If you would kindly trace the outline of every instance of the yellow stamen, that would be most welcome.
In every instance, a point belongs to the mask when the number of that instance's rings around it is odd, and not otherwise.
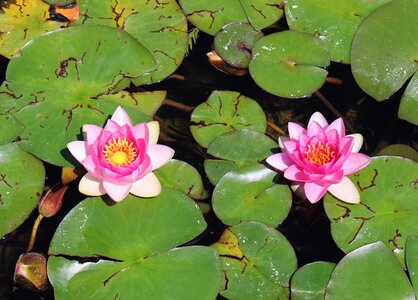
[[[105,158],[111,165],[116,166],[124,166],[128,165],[134,161],[137,156],[136,148],[133,143],[128,141],[126,137],[122,139],[120,138],[114,138],[108,141],[103,150],[103,154]]]
[[[308,151],[305,152],[305,156],[306,160],[318,165],[323,165],[329,162],[333,159],[335,155],[335,150],[334,152],[327,142],[324,146],[321,142],[317,142],[319,143],[312,145],[308,145]]]

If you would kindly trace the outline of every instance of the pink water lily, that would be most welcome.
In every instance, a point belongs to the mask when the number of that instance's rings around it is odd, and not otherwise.
[[[272,166],[284,172],[284,177],[294,182],[293,188],[300,191],[303,191],[306,197],[311,203],[315,203],[320,200],[327,191],[343,201],[350,203],[356,203],[360,202],[360,196],[355,184],[346,176],[354,173],[368,165],[370,161],[369,157],[358,152],[362,146],[363,138],[360,134],[345,135],[345,127],[342,119],[340,118],[329,124],[321,113],[317,112],[310,117],[307,129],[306,129],[295,123],[289,122],[288,126],[289,134],[289,138],[282,137],[278,140],[283,152],[269,156],[266,161]]]
[[[86,136],[86,141],[76,141],[68,143],[68,148],[72,155],[86,168],[87,174],[80,180],[79,189],[81,193],[91,196],[98,196],[108,194],[116,203],[122,200],[130,193],[142,197],[153,197],[161,193],[161,185],[158,179],[152,171],[167,163],[174,156],[174,150],[166,146],[157,144],[159,133],[159,122],[140,123],[134,126],[125,110],[119,106],[103,128],[96,125],[84,125],[83,130]]]

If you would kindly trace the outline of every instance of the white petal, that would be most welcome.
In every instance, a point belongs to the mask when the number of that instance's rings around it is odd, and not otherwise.
[[[130,192],[135,195],[141,197],[154,197],[160,194],[162,189],[161,184],[158,179],[153,172],[150,172],[144,177],[134,183],[133,184],[131,189]]]
[[[278,143],[279,143],[279,147],[283,150],[284,150],[284,142],[288,141],[291,139],[287,136],[279,136]]]
[[[151,159],[152,169],[153,170],[157,169],[165,164],[169,161],[170,161],[174,154],[174,150],[171,148],[167,146],[158,144],[153,144],[148,146],[148,151],[147,153]]]
[[[159,123],[158,121],[152,121],[147,123],[149,132],[149,144],[155,144],[159,141],[158,140],[160,132],[160,128]]]
[[[112,121],[116,122],[119,126],[124,126],[122,125],[128,124],[128,126],[132,127],[132,123],[126,111],[120,106],[118,106],[118,107],[113,114],[111,118]]]
[[[113,201],[118,202],[122,201],[129,193],[132,185],[130,184],[124,185],[103,181],[103,186],[106,192]]]
[[[83,194],[90,196],[100,196],[106,194],[106,192],[103,187],[102,182],[89,173],[85,174],[80,181],[79,186],[79,191]]]
[[[314,121],[320,125],[320,126],[324,128],[328,126],[328,123],[324,116],[319,112],[315,112],[310,118],[309,122],[308,123],[308,127],[310,127],[311,123]]]
[[[343,177],[342,181],[336,184],[333,184],[329,186],[328,191],[329,192],[342,201],[353,204],[359,203],[360,201],[360,196],[358,191],[356,187],[352,181],[346,176],[344,177]]]
[[[67,146],[72,155],[80,162],[82,162],[87,156],[87,143],[83,141],[74,141],[69,143],[68,142]]]
[[[357,133],[356,134],[346,135],[354,138],[353,148],[352,148],[351,152],[359,152],[362,146],[363,142],[363,136],[361,134]]]

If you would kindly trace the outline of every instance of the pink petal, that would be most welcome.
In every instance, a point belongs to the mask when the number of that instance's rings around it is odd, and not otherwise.
[[[155,144],[157,143],[159,138],[160,130],[159,122],[155,121],[152,121],[147,123],[149,134],[149,144]]]
[[[121,201],[128,195],[130,190],[132,186],[132,184],[125,185],[117,184],[111,182],[105,181],[103,181],[103,187],[110,198],[116,202],[120,202]]]
[[[282,150],[283,152],[284,146],[284,142],[286,142],[290,140],[290,138],[286,136],[279,136],[278,142],[279,144],[279,146]]]
[[[307,198],[311,203],[315,203],[319,201],[323,196],[326,192],[329,185],[327,184],[322,184],[324,183],[319,184],[312,182],[307,182],[304,184],[304,188],[305,194]]]
[[[326,181],[327,183],[332,184],[339,183],[342,179],[344,176],[344,172],[343,170],[339,170],[338,172],[324,176],[322,180]]]
[[[341,182],[336,184],[331,185],[327,190],[337,198],[345,202],[354,204],[360,202],[360,196],[358,191],[356,187],[352,181],[347,177],[345,176]]]
[[[339,139],[338,132],[335,130],[330,130],[326,132],[327,137],[327,141],[330,146],[336,150],[338,149],[339,145]]]
[[[344,171],[344,175],[348,175],[352,174],[361,169],[365,167],[370,163],[371,159],[371,158],[366,155],[359,153],[351,153],[347,158],[342,166],[342,170]]]
[[[87,146],[86,142],[82,141],[74,141],[69,143],[68,142],[67,146],[72,155],[81,163],[87,156]]]
[[[286,169],[284,173],[284,177],[288,179],[293,181],[304,182],[310,179],[309,178],[309,177],[304,174],[300,168],[295,165],[292,165]]]
[[[102,182],[100,179],[96,178],[93,174],[89,173],[85,174],[80,181],[79,186],[79,191],[83,194],[90,196],[98,196],[106,194],[106,192],[103,187]]]
[[[144,139],[148,140],[149,138],[149,134],[148,125],[147,127],[146,123],[139,123],[132,128],[132,132],[136,140],[137,139]]]
[[[90,124],[88,124],[83,126],[84,127],[82,128],[86,130],[86,140],[88,145],[92,145],[98,138],[102,132],[103,130],[103,128],[96,125]]]
[[[158,179],[155,175],[154,173],[150,172],[144,177],[134,183],[133,184],[131,189],[130,192],[135,195],[141,197],[154,197],[160,194],[160,193],[162,189],[161,185]]]
[[[158,144],[152,144],[154,145],[149,145],[148,150],[148,154],[151,160],[152,170],[158,169],[160,167],[165,164],[172,158],[174,154],[174,150],[171,148],[167,146]]]
[[[123,126],[121,126],[113,120],[109,119],[106,124],[103,130],[110,132],[110,133],[114,133],[118,131]]]
[[[309,128],[312,122],[316,122],[318,124],[322,127],[324,128],[328,126],[328,122],[327,121],[324,117],[320,112],[315,112],[311,117],[308,124],[308,128]]]
[[[310,125],[307,129],[307,135],[313,138],[319,136],[317,135],[321,132],[324,132],[324,130],[319,124],[314,121],[312,121]]]
[[[342,118],[339,118],[334,121],[326,128],[326,132],[330,131],[331,130],[337,130],[337,132],[340,138],[345,136],[345,126],[343,121]]]
[[[118,124],[120,126],[122,126],[126,124],[131,127],[132,127],[132,123],[126,111],[120,106],[118,106],[118,107],[113,114],[111,118],[111,120],[112,120]]]
[[[293,160],[290,157],[290,156],[285,153],[277,153],[279,154],[274,154],[270,156],[265,161],[273,167],[281,171],[283,171],[290,166],[294,164]]]
[[[290,140],[288,141],[284,141],[283,144],[284,148],[287,153],[291,153],[298,150],[299,148],[298,142],[294,141],[290,141]]]
[[[363,142],[363,136],[360,134],[356,133],[356,134],[347,135],[347,137],[353,137],[354,140],[353,145],[351,152],[359,152],[362,146]]]
[[[288,123],[288,128],[290,139],[298,140],[300,135],[301,134],[306,132],[306,130],[298,124],[291,122]]]

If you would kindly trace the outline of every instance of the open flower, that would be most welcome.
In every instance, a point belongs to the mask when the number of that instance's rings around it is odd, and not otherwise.
[[[103,128],[95,125],[84,125],[83,130],[86,134],[86,141],[76,141],[68,143],[68,148],[72,154],[85,168],[89,172],[80,180],[79,189],[81,193],[91,196],[99,196],[107,193],[116,203],[122,200],[130,193],[142,197],[153,197],[161,193],[161,184],[152,171],[167,163],[174,156],[174,150],[167,146],[156,144],[159,136],[159,122],[140,123],[134,126],[125,110],[119,106]]]
[[[360,195],[355,185],[347,176],[363,168],[369,164],[370,158],[363,154],[357,153],[362,146],[363,138],[360,134],[346,135],[343,121],[340,117],[329,125],[323,115],[317,112],[310,117],[307,130],[295,123],[289,122],[288,126],[289,134],[289,138],[280,137],[279,142],[282,149],[283,153],[273,154],[267,158],[267,163],[276,168],[284,172],[284,177],[299,184],[296,188],[303,190],[307,198],[311,203],[315,203],[320,200],[327,191],[343,201],[350,203],[356,203],[360,202]]]

